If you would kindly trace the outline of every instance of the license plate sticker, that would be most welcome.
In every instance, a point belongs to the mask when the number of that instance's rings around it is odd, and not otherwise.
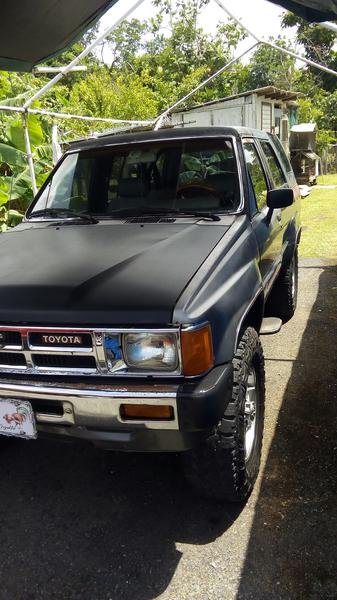
[[[13,399],[0,398],[0,435],[11,436],[28,439],[34,439],[37,437],[36,424],[32,407],[30,402]]]

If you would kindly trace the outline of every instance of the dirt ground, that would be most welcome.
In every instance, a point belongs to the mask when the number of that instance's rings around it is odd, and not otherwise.
[[[299,305],[296,316],[277,335],[263,338],[266,358],[267,388],[267,407],[263,462],[260,478],[252,496],[244,507],[217,504],[195,498],[182,479],[177,459],[173,456],[106,455],[90,447],[42,441],[10,443],[1,453],[0,521],[0,600],[7,600],[231,600],[337,600],[337,438],[337,261],[301,259]]]

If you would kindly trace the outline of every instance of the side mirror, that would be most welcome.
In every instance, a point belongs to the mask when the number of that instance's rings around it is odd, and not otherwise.
[[[286,188],[278,188],[280,189],[269,190],[267,193],[267,206],[272,209],[283,208],[291,205],[294,201],[294,194],[292,189]]]

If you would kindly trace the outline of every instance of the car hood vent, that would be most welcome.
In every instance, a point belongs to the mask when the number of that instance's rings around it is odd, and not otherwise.
[[[150,216],[140,216],[127,218],[125,222],[128,223],[171,223],[175,222],[176,218],[168,217],[154,216],[148,215]]]

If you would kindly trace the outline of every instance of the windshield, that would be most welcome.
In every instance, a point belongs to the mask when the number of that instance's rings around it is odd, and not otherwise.
[[[240,202],[239,186],[236,162],[232,141],[223,139],[219,141],[208,140],[180,142],[156,142],[95,149],[70,154],[66,156],[39,196],[28,216],[34,217],[34,212],[55,209],[89,213],[95,215],[108,216],[125,211],[129,214],[143,208],[161,211],[186,211],[231,212],[238,209]]]

